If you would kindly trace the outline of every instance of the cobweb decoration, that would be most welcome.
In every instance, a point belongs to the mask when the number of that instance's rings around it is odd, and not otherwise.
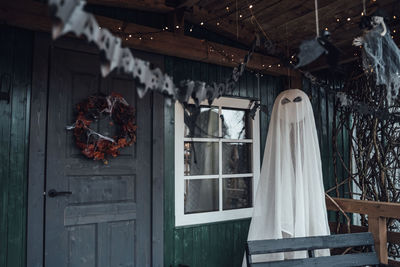
[[[141,98],[150,90],[158,91],[168,97],[166,99],[167,104],[171,104],[171,100],[177,100],[182,103],[187,103],[190,98],[194,100],[197,106],[206,99],[211,104],[214,99],[234,90],[236,88],[239,77],[243,74],[245,67],[254,51],[256,45],[259,45],[259,39],[256,38],[247,54],[239,65],[234,68],[231,76],[222,83],[207,84],[203,81],[183,80],[178,85],[174,84],[172,77],[164,73],[158,68],[151,68],[150,62],[142,60],[133,56],[129,48],[125,48],[121,47],[121,38],[113,35],[109,30],[101,28],[93,15],[85,11],[84,8],[86,1],[80,0],[49,0],[48,3],[52,17],[55,19],[52,30],[53,40],[68,33],[73,33],[77,36],[82,36],[86,37],[87,41],[95,44],[100,49],[101,63],[100,67],[102,76],[106,76],[115,69],[122,70],[140,83],[136,86],[138,94]]]
[[[355,39],[353,43],[355,45],[362,45],[363,48],[362,53],[362,57],[363,67],[365,71],[375,76],[376,85],[385,85],[387,92],[387,100],[389,104],[393,102],[394,99],[398,97],[400,85],[400,50],[392,39],[389,31],[386,31],[386,26],[382,18],[381,22],[370,30],[365,32],[363,36]],[[380,18],[379,16],[374,18]]]

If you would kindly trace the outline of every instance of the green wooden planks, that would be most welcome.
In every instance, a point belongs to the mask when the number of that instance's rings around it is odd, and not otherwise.
[[[249,219],[199,225],[178,228],[174,227],[174,166],[173,157],[174,131],[172,122],[174,118],[174,108],[165,106],[165,127],[164,131],[165,149],[165,156],[164,160],[165,166],[165,223],[164,236],[165,240],[164,251],[164,266],[176,266],[183,264],[192,267],[214,266],[219,267],[237,267],[241,266],[250,221]],[[230,75],[233,69],[204,63],[170,57],[166,57],[165,64],[166,71],[173,76],[175,82],[187,78],[205,81],[209,83],[217,82],[224,82]],[[240,78],[239,87],[235,92],[228,92],[227,96],[238,96],[246,98],[259,98],[262,103],[270,106],[268,110],[272,110],[272,105],[276,96],[282,89],[282,84],[279,77],[264,76],[260,78],[260,83],[254,73],[247,72]],[[261,114],[261,137],[265,139],[269,121],[269,115]],[[261,155],[265,149],[262,147]]]
[[[6,266],[8,253],[8,238],[7,234],[8,224],[8,185],[10,180],[9,169],[10,162],[9,159],[10,140],[11,112],[11,105],[3,101],[0,101],[0,113],[1,117],[0,122],[0,197],[0,266]],[[13,45],[15,37],[15,33],[9,28],[1,27],[0,34],[0,59],[1,57],[0,66],[0,75],[4,76],[5,73],[9,74],[8,80],[11,78],[11,70],[9,69],[13,61]],[[8,90],[8,88],[3,88],[7,85],[4,80],[1,84],[1,89],[3,92]]]
[[[227,266],[240,267],[243,259],[244,247],[250,223],[249,219],[174,228],[174,188],[173,151],[174,135],[172,122],[174,117],[173,108],[166,106],[165,125],[165,157],[164,161],[166,166],[165,179],[165,266],[176,266],[183,264],[192,267],[212,266],[221,267]],[[333,117],[333,103],[334,99],[318,88],[304,81],[304,90],[310,95],[314,111],[323,164],[324,181],[326,187],[333,185],[332,152],[332,131],[331,125]],[[282,78],[264,75],[258,79],[254,73],[247,72],[240,78],[238,90],[227,94],[226,96],[238,96],[246,98],[258,98],[260,102],[268,107],[268,114],[260,113],[261,160],[263,155],[270,117],[275,98],[284,88]],[[173,75],[176,82],[182,79],[188,78],[205,81],[209,83],[222,82],[230,75],[232,69],[219,66],[187,60],[166,57],[166,71]],[[341,145],[345,151],[346,140],[345,133],[343,133]]]
[[[174,216],[174,146],[174,109],[173,105],[169,106],[165,104],[164,117],[164,187],[165,192],[164,197],[164,266],[169,266],[172,264],[174,257],[174,223],[175,225]],[[165,58],[165,69],[170,75],[174,75],[174,62],[168,57]]]
[[[1,202],[0,213],[0,266],[10,266],[14,267],[25,266],[26,223],[27,173],[27,162],[28,142],[29,110],[31,79],[31,68],[33,37],[33,33],[5,26],[0,29],[0,54],[0,77],[3,77],[2,87],[11,85],[10,92],[10,103],[3,101],[0,102],[1,125],[0,144],[0,180],[1,178],[0,197]],[[6,92],[9,88],[2,88]],[[5,82],[4,77],[8,80],[10,82]]]

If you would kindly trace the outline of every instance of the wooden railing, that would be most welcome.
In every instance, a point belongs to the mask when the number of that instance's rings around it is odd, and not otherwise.
[[[351,226],[351,231],[360,232],[364,230],[372,233],[375,241],[375,246],[380,262],[384,264],[388,264],[395,266],[400,266],[400,262],[391,260],[388,260],[387,242],[400,245],[400,233],[394,232],[388,232],[386,224],[388,218],[400,219],[400,203],[377,202],[373,201],[358,200],[339,198],[326,198],[327,210],[337,211],[341,210],[345,212],[352,213],[364,214],[368,215],[368,227]]]

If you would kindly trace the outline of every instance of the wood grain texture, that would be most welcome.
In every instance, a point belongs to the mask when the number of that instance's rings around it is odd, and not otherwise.
[[[384,264],[388,264],[388,259],[387,238],[387,233],[386,218],[369,215],[368,218],[368,224],[369,224],[368,228],[369,232],[371,232],[374,238],[375,244],[375,249],[377,253],[380,263]]]
[[[0,101],[0,112],[1,116],[0,123],[0,203],[0,266],[14,267],[20,267],[25,266],[26,231],[27,179],[29,121],[31,82],[31,70],[32,54],[33,34],[26,31],[5,26],[1,26],[0,29],[0,59],[0,77],[2,77],[1,88],[2,91],[10,90],[11,102]]]
[[[380,217],[393,218],[400,219],[400,203],[379,202],[375,201],[358,200],[339,198],[333,198],[345,212],[353,213],[366,214],[370,216],[376,217]],[[336,206],[328,199],[326,200],[327,210],[337,210]]]
[[[377,258],[375,252],[367,252],[369,253],[358,254],[354,255],[354,254],[339,255],[328,257],[320,257],[304,259],[290,260],[283,261],[279,262],[261,263],[254,264],[251,266],[258,267],[289,267],[296,266],[300,267],[315,266],[357,266],[374,265],[378,264]]]
[[[144,51],[206,62],[225,66],[234,67],[239,63],[228,61],[218,53],[210,53],[210,47],[220,50],[229,55],[234,55],[234,59],[243,59],[248,51],[229,46],[203,40],[183,35],[179,35],[166,31],[156,34],[153,40],[147,39],[130,38],[122,41],[125,46]],[[16,26],[38,31],[50,32],[51,26],[51,20],[48,14],[47,5],[40,3],[27,0],[16,0],[18,1],[5,2],[0,9],[0,18],[9,24]],[[287,74],[287,70],[283,67],[278,67],[275,65],[281,61],[277,58],[257,53],[254,53],[251,60],[247,66],[251,69],[253,69],[274,75],[283,75]],[[145,26],[100,16],[96,16],[100,26],[107,28],[112,32],[116,33],[116,29],[123,27],[126,32],[158,32],[160,29]],[[272,68],[265,68],[263,65],[273,64]]]
[[[374,242],[373,235],[369,232],[363,232],[365,233],[343,234],[338,234],[334,235],[310,237],[298,238],[291,238],[268,240],[262,240],[248,241],[249,250],[252,255],[270,253],[282,252],[291,251],[312,250],[330,248],[350,247],[365,246],[373,246]]]
[[[47,102],[48,68],[49,56],[50,36],[42,33],[35,33],[32,74],[32,87],[30,127],[30,141],[29,158],[34,160],[29,160],[28,195],[27,236],[27,262],[29,266],[36,267],[43,266],[43,246],[36,245],[43,243],[44,206],[43,204],[44,200],[45,166],[46,134]]]

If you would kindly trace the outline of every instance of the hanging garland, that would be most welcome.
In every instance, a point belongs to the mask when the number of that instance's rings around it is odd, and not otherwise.
[[[104,164],[108,164],[107,156],[118,157],[120,149],[131,145],[136,142],[136,137],[135,133],[137,128],[135,124],[135,109],[129,105],[121,95],[113,92],[109,96],[99,95],[93,95],[76,105],[77,115],[75,123],[71,126],[67,127],[67,130],[73,130],[76,145],[86,157],[95,160],[102,160]],[[92,123],[108,116],[111,120],[109,124],[116,127],[117,134],[111,138],[98,133],[89,127]]]

